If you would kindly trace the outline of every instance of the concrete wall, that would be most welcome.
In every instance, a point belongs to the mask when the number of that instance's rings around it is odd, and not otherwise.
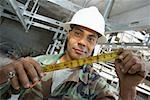
[[[21,24],[18,22],[5,18],[1,17],[0,30],[0,42],[1,46],[0,44],[1,48],[3,44],[1,44],[5,42],[4,41],[8,43],[10,48],[10,46],[15,47],[17,48],[15,49],[20,49],[23,55],[27,55],[29,54],[34,55],[46,53],[45,52],[49,44],[52,40],[51,40],[53,36],[53,33],[47,30],[42,29],[34,27],[30,27],[32,28],[28,31],[30,32],[25,32],[25,31]]]
[[[145,19],[150,18],[150,12],[149,14],[150,5],[148,6],[142,7],[137,9],[126,12],[120,14],[115,16],[111,16],[109,19],[110,22],[113,23],[123,24],[132,22],[141,20]]]

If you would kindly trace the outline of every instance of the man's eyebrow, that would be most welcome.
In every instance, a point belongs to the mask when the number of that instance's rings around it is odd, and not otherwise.
[[[95,39],[98,34],[99,33],[96,33],[92,34],[94,33],[90,34],[89,36],[95,37]],[[75,29],[80,31],[83,32],[84,32],[81,28],[77,27],[75,27]],[[99,37],[99,36],[98,35],[98,37]]]
[[[78,31],[85,32],[83,30],[78,27],[75,27],[75,29],[80,30]]]
[[[91,34],[88,36],[96,38],[96,35],[95,34]]]

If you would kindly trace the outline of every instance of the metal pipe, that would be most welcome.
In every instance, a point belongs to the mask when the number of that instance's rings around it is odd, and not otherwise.
[[[57,38],[55,41],[54,39],[54,44],[51,45],[53,45],[50,52],[51,55],[54,54],[54,51],[57,45],[58,41]]]
[[[28,0],[25,5],[25,9],[24,9],[25,11],[28,7],[31,0]]]
[[[53,45],[51,44],[50,43],[46,52],[46,55],[48,55],[51,47]]]
[[[105,0],[105,6],[104,15],[103,15],[106,21],[106,19],[107,19],[109,15],[111,10],[114,3],[114,0]]]
[[[32,23],[29,23],[27,30],[29,30],[30,26],[31,26],[34,19],[34,18],[33,16],[30,21]],[[34,17],[34,14],[36,14],[39,8],[39,5],[38,5],[33,15]],[[31,11],[31,13],[32,13],[32,12]]]
[[[24,19],[21,13],[17,3],[16,0],[9,0],[9,1],[13,8],[20,20],[25,29],[26,31],[27,29],[27,27]]]
[[[62,45],[60,50],[59,53],[59,54],[64,52],[65,47],[64,49],[66,41],[66,36],[65,38]]]
[[[0,7],[0,17],[1,17],[4,9]]]
[[[37,7],[38,1],[39,0],[36,0],[31,10],[31,13],[33,13],[35,9],[36,5]]]
[[[73,12],[75,12],[82,8],[83,7],[81,7],[78,5],[69,1],[70,0],[46,0],[49,2],[56,4],[60,6]]]

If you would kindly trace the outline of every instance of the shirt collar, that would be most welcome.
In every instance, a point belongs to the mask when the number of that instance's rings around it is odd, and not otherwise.
[[[85,65],[80,69],[70,70],[74,72],[69,76],[67,80],[64,80],[66,81],[64,82],[69,81],[79,82],[80,79],[84,84],[87,84],[88,80],[89,75],[88,77],[89,73],[91,73],[92,69],[92,67],[87,65]]]

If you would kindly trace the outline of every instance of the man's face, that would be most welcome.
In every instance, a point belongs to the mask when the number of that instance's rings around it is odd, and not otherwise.
[[[85,57],[90,56],[96,44],[98,37],[97,33],[96,32],[81,26],[74,26],[72,30],[68,33],[67,49],[67,53],[68,53],[70,58],[73,59],[77,59]]]

